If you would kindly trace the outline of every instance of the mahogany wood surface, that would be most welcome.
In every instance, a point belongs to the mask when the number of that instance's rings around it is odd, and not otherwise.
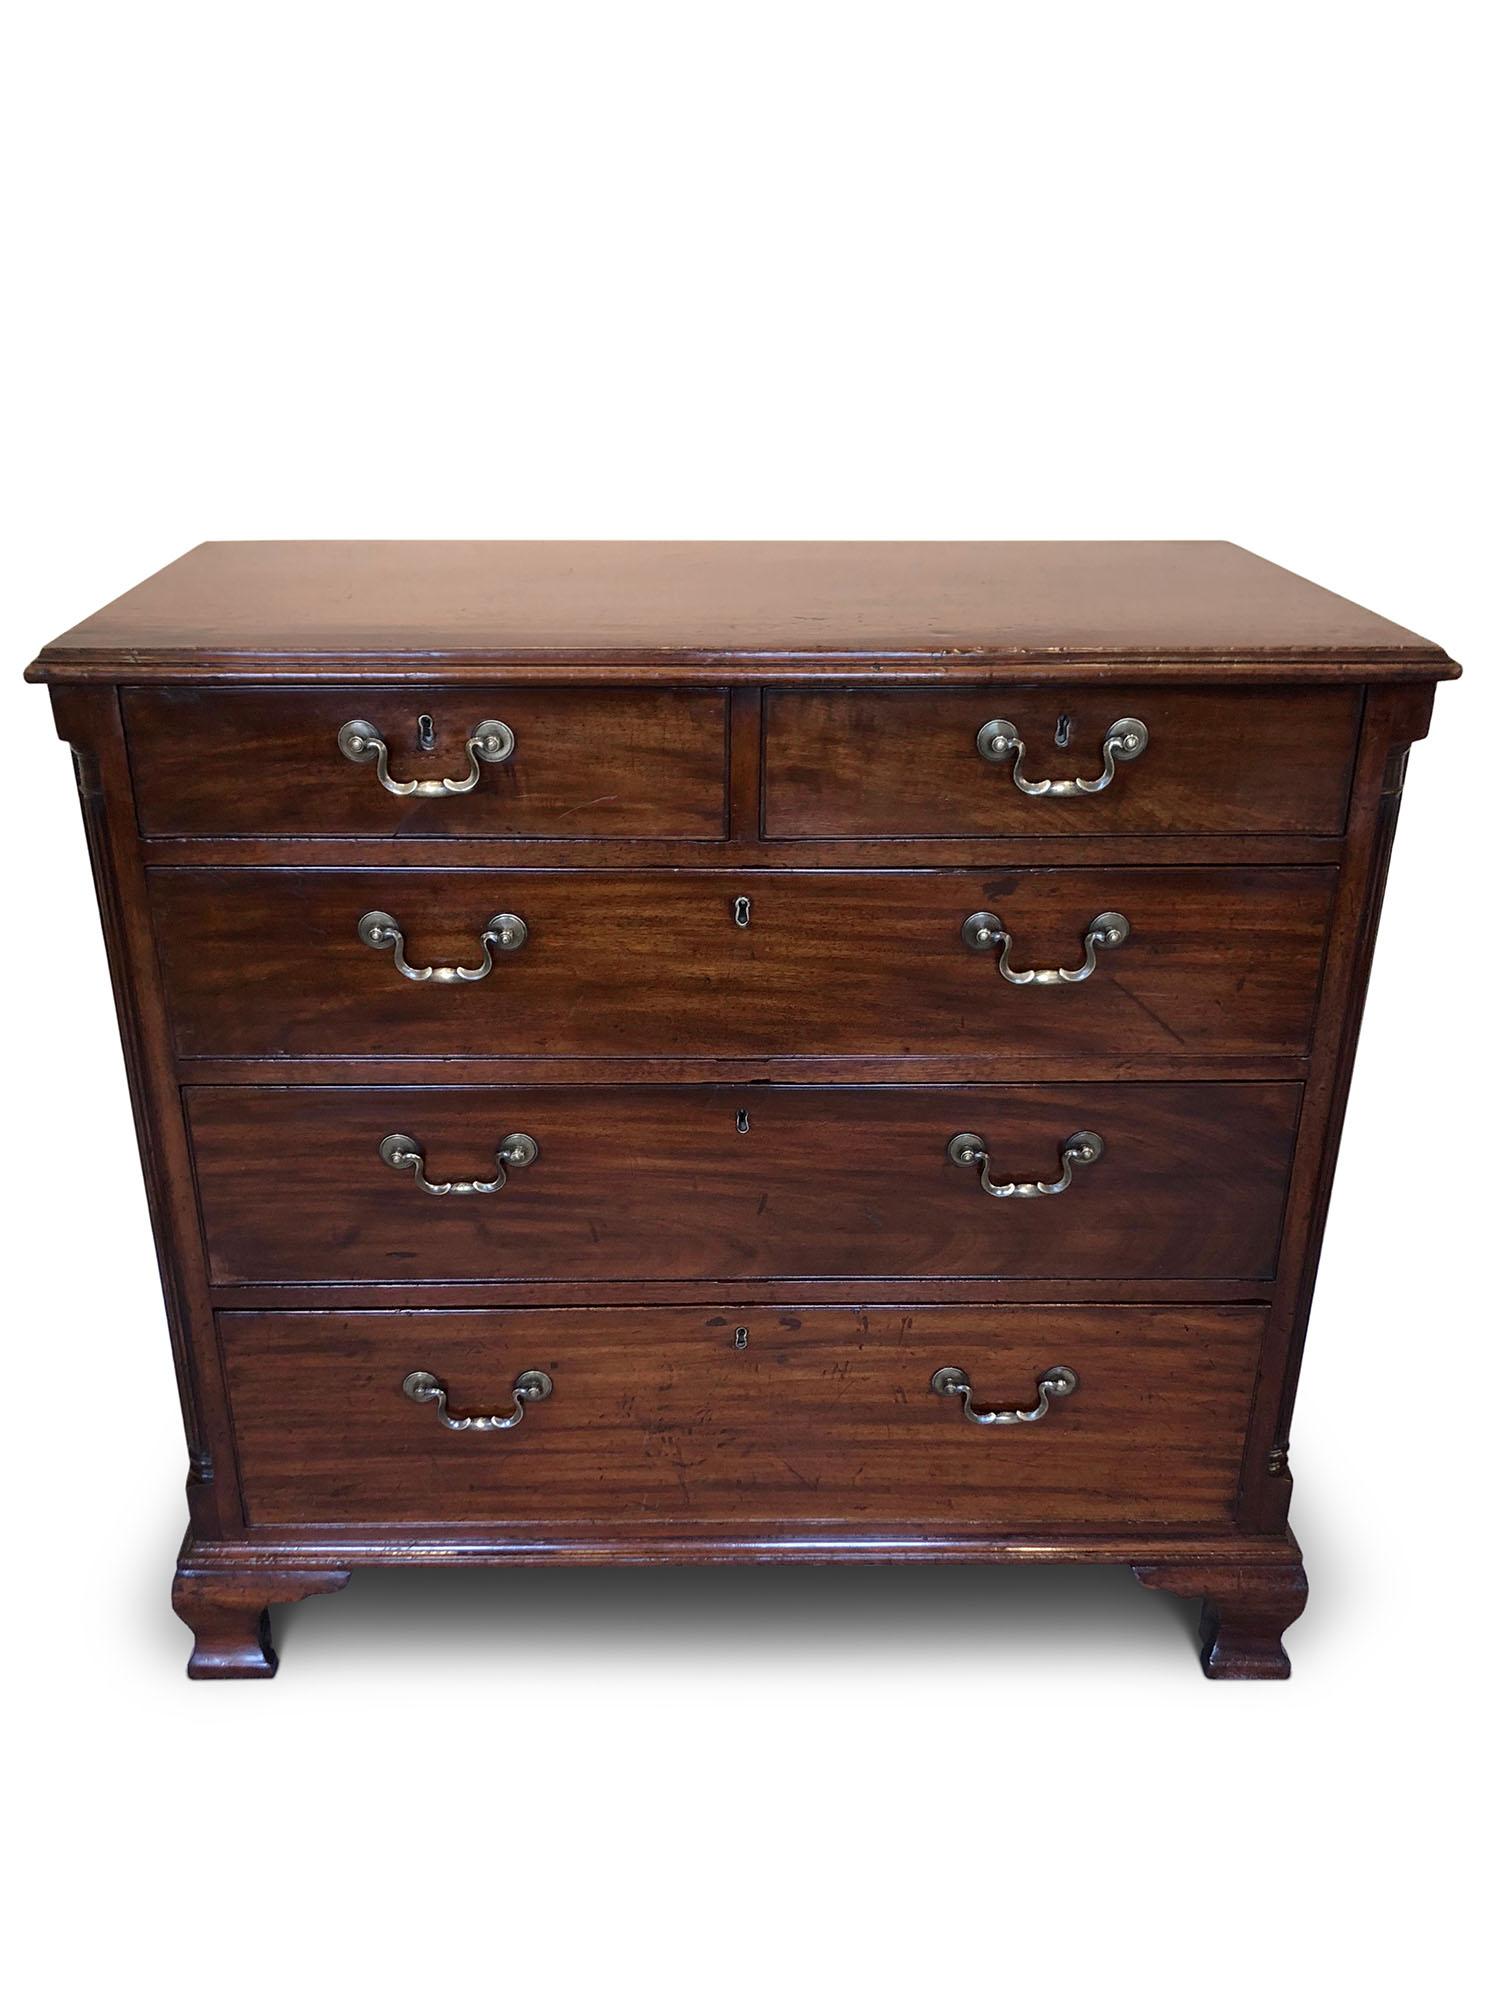
[[[677,1088],[434,1090],[212,1088],[186,1092],[211,1275],[217,1284],[335,1280],[642,1279],[979,1276],[1146,1280],[1267,1278],[1272,1274],[1300,1093],[1292,1084],[1135,1084],[927,1089]],[[948,1159],[948,1140],[971,1129],[988,1141],[995,1181],[1056,1181],[1062,1145],[1081,1129],[1103,1137],[1105,1153],[1057,1197],[997,1199],[981,1192],[977,1169]],[[432,1196],[379,1158],[379,1143],[392,1132],[416,1139],[432,1182],[493,1177],[499,1143],[518,1130],[535,1139],[540,1153],[493,1194]]]
[[[839,1054],[984,1058],[1302,1054],[1310,1036],[1334,871],[1306,869],[760,873],[753,882],[714,872],[329,871],[152,870],[152,907],[178,1052],[183,1058],[318,1056],[738,1057]],[[357,936],[360,916],[375,909],[396,919],[412,964],[477,965],[480,935],[492,915],[513,911],[529,925],[528,942],[472,984],[415,983]],[[1017,987],[998,975],[996,951],[974,952],[961,937],[966,918],[988,910],[1009,927],[1017,968],[1078,969],[1093,919],[1118,909],[1133,930],[1083,984]],[[750,898],[748,929],[733,921],[739,895]]]
[[[288,660],[353,659],[373,674],[399,662],[648,660],[780,656],[913,656],[943,674],[973,655],[1047,662],[1057,658],[1294,664],[1304,675],[1326,663],[1368,664],[1371,673],[1431,678],[1451,665],[1439,646],[1227,542],[652,542],[206,542],[41,650],[39,677],[63,678],[95,663],[122,681],[143,667],[224,666],[230,674],[283,673]]]
[[[394,872],[442,867],[457,871],[513,868],[646,869],[820,870],[1158,866],[1338,866],[1344,855],[1343,839],[1325,835],[1099,836],[1082,831],[1062,836],[969,837],[894,841],[888,838],[773,838],[755,833],[756,800],[751,799],[740,829],[723,839],[699,840],[576,838],[562,848],[556,840],[538,837],[448,837],[438,841],[386,839],[377,846],[355,837],[150,836],[140,844],[151,865],[235,869],[293,865],[314,869],[371,866]]]
[[[440,687],[399,692],[356,685],[320,690],[151,689],[126,691],[123,701],[141,832],[156,836],[349,836],[431,840],[456,835],[546,838],[721,838],[725,831],[726,705],[721,694],[614,688],[564,693],[527,687],[466,692]],[[503,763],[483,763],[473,790],[439,797],[397,796],[382,787],[373,764],[352,762],[336,750],[339,729],[352,719],[371,723],[388,746],[391,781],[463,779],[470,773],[465,742],[480,721],[502,720],[515,736],[515,749]],[[432,749],[421,748],[422,715],[430,717]]]
[[[515,1530],[536,1519],[651,1518],[685,1523],[831,1522],[869,1529],[970,1524],[1230,1522],[1262,1320],[1253,1310],[747,1309],[737,1317],[687,1310],[493,1313],[224,1315],[221,1326],[249,1518],[255,1526],[326,1519],[494,1521]],[[511,1411],[516,1376],[543,1369],[554,1385],[513,1430],[454,1432],[401,1392],[407,1374],[420,1369],[439,1378],[457,1416]],[[1059,1363],[1075,1370],[1079,1387],[1038,1422],[979,1427],[929,1385],[939,1367],[962,1366],[982,1408],[1035,1407],[1037,1378]]]
[[[1247,1479],[1243,1516],[1247,1523],[1273,1532],[1286,1526],[1292,1490],[1289,1456],[1292,1412],[1382,900],[1410,747],[1427,734],[1433,703],[1431,686],[1371,690],[1356,772],[1349,842],[1330,928],[1329,952],[1301,1129],[1303,1133],[1289,1185],[1283,1256],[1246,1455]]]
[[[306,1569],[260,1567],[253,1571],[209,1573],[195,1566],[190,1552],[186,1552],[173,1582],[173,1608],[193,1632],[194,1644],[186,1672],[191,1679],[260,1679],[275,1676],[279,1662],[272,1642],[269,1615],[271,1603],[283,1603],[338,1590],[348,1583],[349,1571],[325,1566]]]
[[[880,1530],[851,1535],[832,1524],[791,1522],[687,1528],[668,1519],[625,1521],[617,1517],[552,1524],[530,1522],[516,1531],[506,1525],[471,1521],[275,1524],[248,1528],[232,1542],[193,1538],[182,1557],[209,1588],[220,1578],[236,1591],[292,1568],[328,1574],[417,1563],[450,1566],[740,1565],[745,1564],[857,1563],[878,1566],[939,1563],[1105,1563],[1131,1566],[1192,1564],[1274,1569],[1296,1559],[1298,1545],[1288,1532],[1265,1536],[1211,1523],[1123,1527],[1057,1524],[1011,1529],[989,1524]]]
[[[1255,692],[1120,686],[1059,690],[1001,684],[979,689],[771,692],[765,702],[764,829],[773,837],[1172,836],[1206,833],[1340,833],[1343,827],[1360,711],[1359,691],[1319,688]],[[1139,757],[1120,765],[1106,790],[1078,797],[1029,796],[1014,783],[1014,761],[991,764],[976,749],[976,735],[989,720],[1004,719],[1026,744],[1021,775],[1029,782],[1100,777],[1103,743],[1115,723],[1128,717],[1145,722],[1150,739]]]
[[[1243,1566],[1209,1560],[1185,1565],[1135,1564],[1136,1577],[1147,1587],[1203,1600],[1199,1631],[1201,1663],[1207,1678],[1237,1680],[1288,1679],[1291,1669],[1282,1639],[1286,1630],[1304,1611],[1308,1583],[1300,1560],[1265,1566]]]
[[[1408,748],[1427,732],[1434,682],[1458,671],[1437,646],[1226,544],[279,544],[205,544],[42,652],[60,734],[73,745],[160,1260],[187,1442],[189,1527],[174,1592],[201,1679],[271,1674],[268,1608],[390,1562],[1110,1561],[1204,1605],[1204,1669],[1213,1678],[1279,1678],[1307,1584],[1288,1522],[1292,1407]],[[516,731],[516,754],[463,795],[400,800],[336,749],[342,721],[372,720],[388,738],[395,777],[460,774],[466,732],[494,716]],[[1020,728],[1030,777],[1096,776],[1102,732],[1127,712],[1146,720],[1151,745],[1091,796],[1028,797],[972,743],[991,717]],[[531,935],[481,982],[417,985],[355,936],[367,908],[396,917],[413,963],[474,963],[484,922],[515,910]],[[1090,921],[1123,910],[1132,934],[1081,983],[1015,987],[959,931],[981,909],[1002,919],[1017,967],[1077,968]],[[443,1375],[461,1413],[503,1408],[516,1371],[539,1365],[556,1385],[511,1431],[450,1432],[399,1389],[413,1367]],[[1061,1195],[994,1201],[945,1151],[953,1132],[979,1131],[999,1179],[1052,1179],[1065,1138],[1097,1130],[1106,1150]],[[520,1129],[541,1148],[494,1196],[430,1196],[377,1156],[388,1131],[413,1134],[435,1179],[490,1175],[498,1141]],[[1080,1388],[1035,1424],[977,1427],[927,1386],[940,1364],[968,1369],[980,1407],[1031,1405],[1041,1371],[1075,1366]]]
[[[244,1527],[233,1469],[233,1445],[212,1318],[187,1134],[173,1068],[169,1031],[152,936],[142,853],[136,840],[128,767],[116,696],[110,688],[55,689],[52,699],[58,732],[70,745],[107,952],[185,1430],[190,1537],[232,1537]]]

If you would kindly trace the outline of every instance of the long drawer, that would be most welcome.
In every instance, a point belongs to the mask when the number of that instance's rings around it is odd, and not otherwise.
[[[803,1523],[929,1526],[1226,1522],[1232,1517],[1264,1317],[1256,1309],[747,1308],[732,1313],[687,1309],[219,1315],[245,1501],[252,1525],[382,1521],[510,1523],[519,1539],[546,1540],[548,1523]],[[1030,1422],[970,1422],[959,1394],[933,1390],[939,1370],[962,1371],[975,1415],[1046,1408]],[[447,1428],[442,1417],[515,1417],[508,1428]],[[1068,1395],[1043,1397],[1037,1385],[1064,1368],[1074,1380]]]
[[[898,689],[771,692],[765,710],[764,829],[772,837],[891,837],[1340,833],[1343,829],[1360,715],[1360,691],[1323,688],[1266,692],[1161,687],[1049,688],[996,686],[964,690]]]
[[[321,689],[128,689],[122,699],[141,830],[146,836],[275,836],[619,838],[724,837],[727,704],[713,691],[385,688],[363,684]]]
[[[151,905],[178,1053],[185,1057],[943,1054],[985,1060],[1004,1055],[1096,1058],[1305,1053],[1309,1043],[1335,871],[1323,867],[878,872],[502,872],[483,870],[158,869],[151,872]],[[464,978],[415,978],[433,966]]]
[[[918,1088],[765,1086],[408,1088],[194,1087],[185,1091],[211,1275],[215,1283],[652,1280],[812,1277],[995,1277],[1155,1281],[1271,1278],[1301,1089],[1296,1084],[1126,1084]],[[987,1194],[991,1187],[1057,1188],[1054,1194]]]

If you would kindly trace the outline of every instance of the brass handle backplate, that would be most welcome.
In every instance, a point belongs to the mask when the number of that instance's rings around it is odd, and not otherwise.
[[[379,784],[394,796],[423,798],[461,795],[472,791],[479,782],[482,764],[498,764],[507,761],[515,751],[515,734],[505,723],[491,719],[476,724],[465,742],[469,770],[460,778],[395,780],[390,774],[388,746],[372,723],[356,719],[345,723],[338,732],[337,747],[344,757],[357,764],[374,763]],[[428,731],[421,732],[424,745]]]
[[[1107,788],[1113,780],[1117,764],[1130,762],[1142,755],[1149,743],[1149,732],[1145,723],[1134,717],[1124,717],[1111,724],[1101,745],[1102,769],[1098,778],[1030,780],[1022,772],[1026,746],[1014,724],[998,718],[985,723],[976,735],[976,749],[985,761],[1000,764],[1013,761],[1011,774],[1015,787],[1029,796],[1067,798],[1096,794]]]

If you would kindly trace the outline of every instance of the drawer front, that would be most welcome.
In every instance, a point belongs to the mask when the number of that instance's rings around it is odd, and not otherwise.
[[[1064,1523],[1229,1522],[1235,1509],[1244,1432],[1264,1322],[1254,1309],[930,1308],[705,1311],[701,1308],[481,1313],[220,1315],[241,1476],[251,1523],[459,1520],[527,1526],[544,1523],[819,1523],[962,1529]],[[930,1385],[938,1369],[963,1369],[977,1410],[1037,1407],[1039,1378],[1062,1365],[1077,1385],[1034,1423],[978,1425]],[[513,1415],[518,1375],[540,1371],[552,1387],[508,1430],[446,1429],[434,1401],[414,1402],[402,1389],[413,1372],[435,1377],[453,1415]]]
[[[565,694],[529,688],[395,689],[363,685],[313,691],[133,690],[123,696],[140,829],[146,835],[378,836],[430,839],[456,836],[722,838],[725,831],[726,703],[721,694],[582,689]],[[387,748],[386,775],[395,786],[455,781],[469,789],[424,794],[391,792],[368,748],[356,762],[340,748],[340,731],[351,722],[369,723]],[[514,742],[501,761],[470,758],[466,746],[481,722],[501,721]]]
[[[765,699],[764,829],[770,837],[917,837],[1091,834],[1168,835],[1260,833],[1340,834],[1343,830],[1360,712],[1360,693],[1326,689],[1261,693],[1147,687],[1098,690],[995,686],[964,691],[772,692]],[[1117,721],[1144,722],[1148,741],[1135,757],[1119,761],[1103,789],[1066,794],[1026,792],[1016,784],[1017,760],[988,761],[977,747],[978,734],[991,722],[1008,723],[1024,745],[1019,774],[1026,784],[1101,779],[1107,766],[1102,747]]]
[[[178,1052],[184,1056],[728,1056],[853,1054],[1108,1058],[1304,1053],[1309,1043],[1335,872],[1329,869],[1036,870],[886,873],[591,873],[405,870],[401,871],[152,870],[151,902]],[[394,951],[361,941],[360,919],[371,912],[393,920],[409,965],[482,968],[485,928],[498,913],[520,915],[528,930],[519,950],[492,949],[486,977],[445,984],[402,976]],[[1086,971],[1097,918],[1120,913],[1129,921],[1123,941],[1099,942],[1088,977],[1019,984],[1002,975],[992,927],[969,918],[996,919],[1010,940],[1005,963],[1013,975]],[[738,896],[748,898],[748,928],[733,918]]]
[[[185,1091],[211,1275],[215,1283],[682,1280],[806,1277],[979,1277],[1154,1281],[1271,1279],[1301,1088],[1295,1084],[1126,1084],[927,1088],[679,1087],[316,1088],[195,1087]],[[974,1132],[985,1144],[992,1185],[1060,1182],[1066,1142],[1087,1131],[1103,1139],[1102,1155],[1072,1167],[1070,1184],[1056,1195],[993,1197],[983,1191],[980,1162],[950,1158],[950,1140]],[[493,1192],[427,1193],[413,1160],[428,1183],[495,1181],[501,1145],[518,1133],[535,1142],[536,1158],[510,1166]]]

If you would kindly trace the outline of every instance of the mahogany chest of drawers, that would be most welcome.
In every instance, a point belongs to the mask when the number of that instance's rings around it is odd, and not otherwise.
[[[1306,1583],[1288,1523],[1291,1404],[1405,760],[1452,665],[1439,648],[1228,544],[262,544],[205,544],[45,649],[35,664],[77,765],[162,1267],[188,1442],[190,1524],[174,1586],[198,1677],[273,1673],[267,1609],[387,1563],[931,1561],[1124,1562],[1148,1585],[1204,1600],[1203,1666],[1214,1677],[1280,1677]]]

